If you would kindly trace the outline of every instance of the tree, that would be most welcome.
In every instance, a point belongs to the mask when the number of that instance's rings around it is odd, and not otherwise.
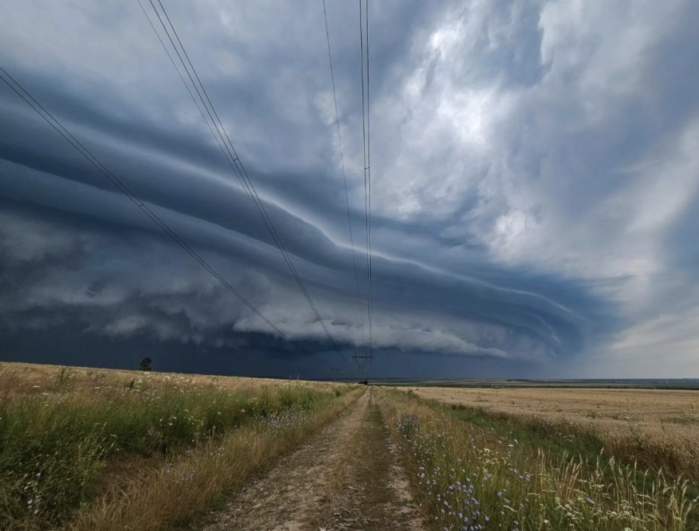
[[[139,366],[141,371],[151,371],[152,369],[152,360],[150,357],[146,357],[141,360],[141,361]]]

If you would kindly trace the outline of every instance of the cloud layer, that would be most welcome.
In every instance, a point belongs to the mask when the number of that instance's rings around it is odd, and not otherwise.
[[[693,2],[506,2],[395,2],[379,2],[371,7],[374,347],[405,373],[402,361],[418,353],[436,368],[453,371],[453,357],[464,358],[463,375],[482,365],[518,372],[524,364],[537,374],[665,376],[697,374],[699,245],[694,241],[699,202],[699,76],[694,65],[699,43],[692,22],[699,14]],[[358,24],[355,4],[328,2],[343,144],[337,145],[321,3],[252,2],[235,5],[212,2],[165,4],[331,336],[333,344],[290,276],[254,204],[234,177],[137,3],[103,2],[93,5],[14,2],[0,23],[0,63],[31,92],[283,333],[281,337],[175,245],[2,84],[0,90],[0,334],[29,337],[67,329],[106,341],[156,341],[219,349],[257,348],[268,359],[289,354],[283,345],[301,345],[308,355],[330,360],[367,345]],[[356,248],[349,243],[341,164],[345,163]]]

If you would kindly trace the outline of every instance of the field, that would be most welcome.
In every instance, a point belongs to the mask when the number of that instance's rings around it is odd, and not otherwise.
[[[110,369],[99,369],[42,364],[4,363],[0,361],[0,399],[4,400],[17,395],[24,395],[73,392],[82,390],[93,391],[105,390],[111,388],[119,389],[129,385],[137,387],[143,384],[171,384],[177,386],[213,387],[225,390],[243,390],[268,385],[277,385],[281,382],[276,379],[224,377],[206,375],[172,374]]]
[[[699,480],[699,391],[608,389],[468,389],[425,387],[411,389],[420,397],[468,407],[529,421],[535,421],[566,428],[570,431],[592,433],[604,441],[608,450],[612,450],[621,457],[628,455],[650,467],[663,467],[669,471]]]
[[[0,375],[0,529],[43,529],[63,524],[75,529],[164,528],[185,522],[216,501],[217,497],[243,483],[252,473],[292,447],[328,420],[343,407],[351,386],[316,383],[142,373],[61,367],[1,364]]]
[[[414,388],[388,391],[385,406],[386,416],[404,450],[404,463],[415,486],[416,496],[436,529],[509,529],[662,530],[699,529],[696,507],[699,495],[693,461],[687,460],[685,443],[674,449],[670,435],[662,444],[630,430],[623,436],[588,423],[576,422],[572,411],[579,402],[572,397],[582,392],[597,410],[593,397],[600,391],[564,390],[570,397],[568,417],[547,414],[547,410],[563,408],[557,390],[508,390],[506,394],[529,393],[545,403],[543,412],[534,409],[516,413],[510,409],[482,408],[484,396],[496,397],[499,392],[428,388]],[[603,392],[599,403],[612,407]],[[652,394],[644,404],[657,402]],[[482,402],[470,402],[480,395]],[[627,404],[626,411],[638,411]]]
[[[234,529],[516,530],[565,529],[598,530],[698,530],[695,439],[691,439],[696,402],[693,394],[680,392],[516,389],[507,391],[385,387],[313,382],[201,376],[0,363],[0,529],[133,530],[200,529],[219,531]]]

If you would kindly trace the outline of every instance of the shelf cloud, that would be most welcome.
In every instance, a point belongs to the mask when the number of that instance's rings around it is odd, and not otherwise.
[[[371,6],[372,283],[367,278],[358,14],[353,3],[327,2],[342,145],[337,138],[322,11],[320,2],[167,2],[168,12],[308,294],[298,288],[252,198],[233,172],[149,24],[150,6],[110,1],[82,5],[10,2],[0,23],[0,63],[143,202],[232,286],[229,290],[196,262],[7,87],[0,83],[0,335],[5,336],[4,359],[29,359],[61,335],[61,350],[97,349],[80,360],[100,365],[99,346],[163,345],[163,352],[201,351],[184,369],[198,370],[207,352],[253,352],[262,373],[277,363],[313,375],[330,375],[334,365],[351,366],[351,352],[368,350],[367,293],[372,292],[372,342],[382,374],[500,375],[675,376],[697,373],[699,307],[697,221],[699,206],[699,76],[696,68],[698,4],[689,1],[651,2],[382,2]]]

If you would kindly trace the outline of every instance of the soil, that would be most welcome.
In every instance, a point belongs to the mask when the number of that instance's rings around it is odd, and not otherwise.
[[[374,404],[370,389],[346,413],[309,440],[303,447],[281,460],[275,468],[249,485],[227,504],[225,509],[212,515],[204,527],[204,531],[245,530],[273,530],[277,531],[324,530],[420,530],[424,528],[420,513],[412,498],[407,479],[398,462],[396,449],[391,442],[379,408]]]

